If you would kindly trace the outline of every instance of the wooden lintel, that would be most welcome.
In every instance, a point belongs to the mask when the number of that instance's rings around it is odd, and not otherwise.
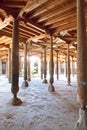
[[[32,43],[30,44],[34,44],[38,46],[44,47],[46,45],[41,45],[38,41],[37,43],[33,41],[29,41]]]
[[[32,39],[32,41],[37,40],[43,38],[47,36],[47,34],[40,34],[40,35],[29,38],[27,41],[31,41]]]
[[[39,30],[43,33],[45,33],[45,32],[49,34],[50,34],[50,30],[48,29],[48,25],[47,27],[42,25],[39,23],[39,24],[34,21],[31,19],[19,18],[20,20],[25,22],[27,25],[29,23],[30,24]]]
[[[70,43],[71,41],[72,40],[67,40],[63,35],[62,37],[59,33],[58,35],[58,39],[59,38],[66,42],[66,43]]]

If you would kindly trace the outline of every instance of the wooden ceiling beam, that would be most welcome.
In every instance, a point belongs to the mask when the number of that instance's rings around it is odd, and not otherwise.
[[[49,29],[47,28],[49,27],[44,27],[43,25],[39,24],[34,21],[30,19],[28,19],[27,21],[26,19],[27,25],[30,24],[32,24],[30,25],[37,29],[41,31],[42,33],[46,33],[46,32],[50,34],[51,33]]]
[[[70,19],[64,20],[63,21],[59,21],[59,22],[54,23],[52,25],[50,25],[51,26],[51,28],[55,28],[53,29],[53,33],[56,33],[59,29],[62,28],[62,26],[65,26],[69,24],[71,25],[73,22],[76,22],[76,17],[75,18],[73,17],[73,18],[71,17]],[[74,18],[74,19],[73,18]]]
[[[12,41],[12,38],[5,37],[2,41],[0,41],[0,43],[3,42],[4,43],[8,43],[6,42]]]
[[[19,25],[20,30],[24,30],[24,32],[28,34],[28,33],[32,35],[32,36],[37,35],[41,34],[38,32],[38,33],[33,30],[28,29],[28,26],[26,26],[26,29],[23,25]]]
[[[19,16],[20,17],[22,18],[25,11],[25,13],[27,13],[33,10],[43,4],[49,0],[40,0],[36,1],[38,0],[32,1],[29,0],[24,8],[20,11]]]
[[[68,30],[72,29],[71,30],[73,29],[71,28],[76,28],[76,19],[72,20],[74,21],[69,21],[66,23],[67,22],[60,24],[62,25],[57,24],[57,23],[52,25],[51,27],[52,29],[55,28],[53,29],[58,28],[57,32],[58,30],[58,32]]]
[[[76,20],[76,13],[74,11],[73,14],[70,10],[68,13],[69,14],[64,14],[64,13],[57,17],[55,17],[51,19],[47,20],[49,21],[45,23],[45,26],[53,24],[59,23],[59,25],[64,22],[67,21],[69,21],[70,19],[70,21],[75,18]]]
[[[1,35],[6,36],[12,38],[12,33],[8,31],[1,30],[0,33]],[[24,40],[24,43],[27,39],[23,37],[19,37],[20,43],[22,41],[23,42]]]
[[[7,7],[4,5],[3,4],[0,0],[0,8],[4,10],[7,14],[8,15],[10,15],[15,16],[17,11],[18,12],[20,11],[16,9],[15,11],[13,7],[11,8]]]
[[[21,0],[17,1],[19,0],[15,1],[16,0],[12,1],[14,0],[8,1],[4,0],[6,1],[3,0],[2,4],[5,6],[10,7],[19,8],[23,8],[26,4],[28,2],[24,1],[19,1]]]
[[[0,30],[4,28],[9,25],[10,22],[13,21],[13,17],[11,16],[7,17],[9,18],[5,18],[4,22],[1,24],[0,25]]]
[[[64,0],[58,1],[59,0],[55,0],[51,1],[53,0],[48,0],[47,3],[46,3],[42,6],[39,8],[40,7],[36,8],[36,9],[32,15],[31,18],[36,17],[41,14],[45,12],[46,12],[46,11],[51,9],[51,11],[53,7],[54,8],[57,4],[57,6],[61,4],[63,4]]]
[[[41,45],[38,41],[37,43],[33,41],[30,41],[30,43],[41,47],[45,47],[45,45]]]
[[[42,22],[43,21],[51,18],[55,16],[59,16],[57,15],[61,16],[61,13],[65,13],[64,14],[68,12],[70,10],[74,8],[75,8],[76,5],[74,4],[76,4],[75,1],[74,2],[67,5],[62,8],[64,9],[59,9],[61,8],[57,9],[57,8],[52,10],[49,10],[51,11],[47,13],[47,12],[43,14],[42,15],[38,20],[38,22]]]
[[[40,35],[32,37],[28,39],[28,42],[32,40],[33,41],[41,39],[47,36],[47,34],[40,34]]]
[[[26,23],[22,21],[20,22],[20,26],[24,26],[22,27],[26,28],[27,32],[29,29],[32,33],[32,31],[36,33],[40,33],[38,34],[43,33],[45,32],[41,30],[40,30],[37,28],[26,22]]]
[[[67,43],[70,43],[70,40],[66,39],[65,37],[60,35],[61,34],[58,34],[58,38],[62,39],[63,40]]]
[[[26,36],[32,37],[36,35],[34,34],[32,34],[32,33],[21,28],[19,28],[19,35],[21,33],[25,35]]]

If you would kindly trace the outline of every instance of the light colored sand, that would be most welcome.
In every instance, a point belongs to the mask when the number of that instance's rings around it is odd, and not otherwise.
[[[66,80],[64,77],[60,77],[60,80],[58,81],[55,80],[54,84],[56,92],[52,93],[51,94],[48,90],[48,84],[43,84],[41,79],[39,78],[35,79],[34,77],[29,84],[29,87],[24,89],[21,87],[22,81],[23,83],[23,78],[20,78],[20,90],[18,94],[18,96],[21,100],[22,98],[23,104],[20,106],[13,106],[9,103],[10,99],[12,99],[13,96],[11,92],[11,84],[8,84],[8,80],[7,80],[6,76],[1,76],[0,79],[0,130],[74,130],[74,125],[78,118],[78,105],[76,99],[76,77],[72,78],[72,86],[67,86]]]

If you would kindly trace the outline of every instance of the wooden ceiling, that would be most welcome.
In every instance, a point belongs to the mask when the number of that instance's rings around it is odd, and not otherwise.
[[[65,57],[67,54],[67,43],[70,43],[70,54],[72,57],[76,57],[77,43],[77,29],[76,20],[77,22],[76,13],[76,0],[0,0],[0,59],[5,59],[8,55],[8,48],[11,47],[12,41],[12,34],[13,20],[14,20],[13,16],[17,13],[18,14],[19,22],[19,34],[20,44],[19,42],[20,48],[20,52],[23,52],[24,47],[23,44],[27,42],[28,42],[29,45],[28,48],[32,54],[39,55],[41,55],[43,52],[43,47],[46,46],[47,51],[47,55],[49,58],[50,46],[50,35],[53,35],[53,39],[54,57],[57,49],[59,51],[59,55],[63,57]],[[86,24],[87,22],[87,1],[85,0],[84,1],[84,6],[86,14]]]

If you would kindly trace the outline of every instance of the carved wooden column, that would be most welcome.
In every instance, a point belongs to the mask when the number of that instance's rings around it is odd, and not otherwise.
[[[77,51],[77,80],[78,84],[77,89],[77,100],[80,105],[79,112],[79,119],[76,124],[75,126],[75,130],[87,130],[87,44],[86,29],[85,11],[85,9],[83,5],[84,1],[82,0],[77,0],[77,38],[78,42]]]
[[[46,54],[46,47],[44,47],[44,76],[43,83],[47,83],[47,78],[46,80],[47,72],[47,67]]]
[[[0,75],[2,75],[2,62],[0,58]]]
[[[69,50],[70,52],[69,48],[69,44],[67,44],[67,83],[69,86],[71,82],[70,79],[70,53]]]
[[[41,54],[41,79],[43,79],[43,54]]]
[[[6,62],[6,75],[8,79],[8,59]]]
[[[57,66],[56,67],[57,79],[58,81],[59,77],[59,73],[58,64],[58,49],[56,52],[57,56],[56,54],[56,59],[57,63],[56,64]]]
[[[65,54],[65,77],[67,77],[67,58]]]
[[[12,61],[11,54],[11,48],[9,46],[8,51],[8,80],[10,84],[12,81],[12,70],[10,69],[12,68],[11,64],[12,66],[11,61]]]
[[[72,56],[72,75],[74,78],[74,61]]]
[[[28,51],[28,59],[27,64],[28,62],[28,68],[27,66],[28,70],[28,81],[31,81],[30,72],[30,51]]]
[[[14,105],[19,105],[23,102],[17,97],[17,94],[19,90],[19,20],[14,18],[13,29],[13,33],[12,48],[12,86],[11,90],[14,96],[11,103]]]
[[[28,87],[29,85],[27,79],[27,43],[25,43],[24,46],[24,80],[22,84],[22,87]]]
[[[54,72],[53,57],[53,37],[51,35],[50,40],[50,78],[49,82],[50,84],[48,90],[52,92],[55,91],[54,84],[53,86],[54,80],[53,74]]]
[[[19,75],[22,76],[22,72],[21,61],[21,56],[19,54]]]

